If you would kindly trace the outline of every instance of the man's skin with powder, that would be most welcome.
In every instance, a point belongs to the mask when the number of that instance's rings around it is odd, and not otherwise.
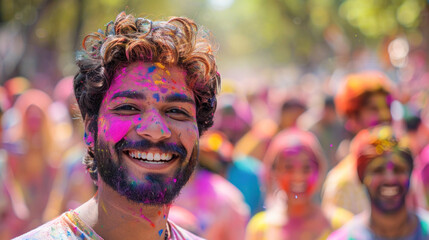
[[[74,79],[74,88],[85,126],[85,141],[88,147],[88,152],[84,161],[91,176],[98,188],[96,195],[78,208],[65,213],[58,218],[20,237],[19,239],[168,239],[201,239],[168,220],[170,206],[190,177],[197,163],[199,136],[213,124],[213,114],[216,108],[216,95],[220,82],[210,45],[203,39],[197,37],[197,27],[191,20],[183,18],[173,18],[165,22],[154,22],[120,13],[115,22],[108,23],[105,36],[95,33],[84,39],[84,45],[89,57],[77,62],[81,70]]]
[[[185,86],[185,74],[178,67],[171,67],[163,69],[156,67],[150,74],[147,70],[154,66],[144,63],[136,63],[126,68],[125,73],[116,77],[113,81],[102,102],[99,114],[98,125],[98,144],[106,147],[100,147],[98,151],[111,153],[113,162],[127,169],[128,181],[135,181],[137,185],[148,181],[144,178],[148,173],[166,176],[166,181],[172,183],[176,181],[175,176],[177,169],[195,164],[196,158],[190,158],[198,139],[198,131],[196,123],[196,113],[193,93]],[[165,205],[147,206],[143,204],[136,204],[132,203],[107,184],[100,178],[98,182],[98,195],[75,210],[82,219],[91,226],[101,236],[108,236],[113,239],[126,239],[135,236],[147,236],[147,239],[156,239],[160,237],[158,232],[165,230],[168,212],[169,208]],[[134,148],[126,148],[116,156],[114,146],[123,139],[132,142],[145,140],[155,144],[161,143],[182,145],[188,154],[184,156],[185,161],[181,161],[178,153],[160,149],[156,147],[148,148],[143,146]],[[163,163],[151,163],[148,157],[153,153],[155,161],[158,153],[161,159],[173,158]],[[88,132],[86,138],[92,138],[92,133]],[[155,80],[157,74],[164,80]],[[134,89],[130,93],[129,89]]]

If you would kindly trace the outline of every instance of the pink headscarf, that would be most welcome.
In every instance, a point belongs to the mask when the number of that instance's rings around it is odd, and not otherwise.
[[[280,152],[291,150],[291,151],[296,149],[301,150],[305,150],[309,153],[313,154],[315,160],[318,165],[319,177],[317,187],[321,184],[326,172],[326,160],[323,154],[322,149],[318,140],[312,133],[307,131],[301,130],[297,128],[291,128],[282,131],[277,134],[269,146],[264,159],[265,170],[267,174],[266,175],[266,180],[270,181],[269,180],[273,165]]]

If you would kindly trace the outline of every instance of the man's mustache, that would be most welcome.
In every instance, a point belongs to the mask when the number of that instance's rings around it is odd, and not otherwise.
[[[124,150],[125,149],[130,149],[137,150],[142,152],[146,152],[150,149],[156,148],[161,150],[162,152],[166,152],[176,154],[183,160],[187,155],[187,151],[183,145],[179,143],[180,144],[173,143],[157,142],[155,143],[144,139],[140,141],[129,141],[125,139],[123,139],[116,144],[115,143],[115,148],[118,154]]]

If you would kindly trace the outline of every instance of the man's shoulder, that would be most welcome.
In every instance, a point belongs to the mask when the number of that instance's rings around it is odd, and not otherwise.
[[[73,235],[67,224],[63,219],[64,214],[52,220],[42,225],[37,228],[30,231],[14,239],[15,240],[19,240],[48,239],[52,240],[67,239],[77,239],[72,237]]]
[[[168,222],[170,226],[170,240],[206,240],[202,238],[197,236],[190,232],[177,225],[169,219]]]
[[[424,236],[429,237],[429,213],[427,210],[419,208],[416,212],[417,217],[418,216],[422,233]]]

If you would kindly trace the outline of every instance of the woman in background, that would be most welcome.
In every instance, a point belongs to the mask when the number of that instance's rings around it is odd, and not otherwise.
[[[281,132],[275,137],[269,147],[266,155],[264,159],[264,164],[266,168],[267,183],[268,205],[267,210],[259,213],[252,218],[247,228],[246,239],[250,240],[257,239],[264,239],[277,240],[275,239],[306,240],[325,239],[329,234],[331,230],[329,222],[317,204],[313,203],[312,198],[319,187],[325,175],[326,167],[326,161],[324,157],[319,143],[314,135],[309,132],[297,129],[289,129]]]
[[[39,90],[31,89],[23,93],[17,100],[12,109],[9,109],[9,116],[13,116],[8,120],[13,121],[19,120],[9,128],[5,130],[5,141],[7,145],[8,158],[5,170],[4,184],[8,195],[10,199],[10,213],[6,216],[5,223],[12,224],[9,236],[15,237],[45,222],[43,217],[56,173],[60,164],[59,159],[59,155],[61,151],[57,146],[52,130],[53,125],[50,116],[49,111],[52,101],[50,97],[45,93]]]

